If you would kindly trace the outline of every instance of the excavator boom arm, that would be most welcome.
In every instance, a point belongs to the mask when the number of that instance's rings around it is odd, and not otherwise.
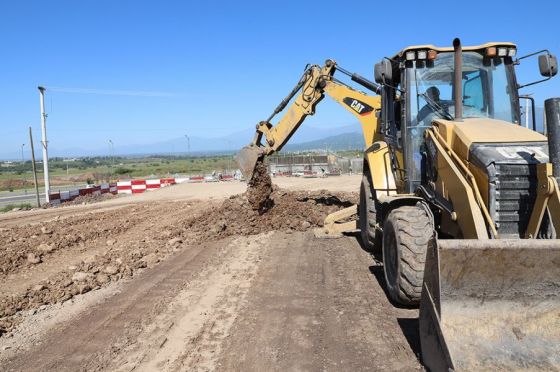
[[[251,179],[257,161],[264,156],[279,151],[288,141],[307,117],[314,114],[316,105],[324,98],[325,93],[355,115],[362,124],[366,144],[372,141],[376,128],[375,112],[380,109],[380,97],[370,96],[334,79],[333,75],[337,70],[349,76],[352,80],[379,94],[381,87],[357,74],[352,74],[337,66],[333,60],[327,60],[324,66],[313,65],[307,68],[302,77],[287,97],[281,102],[268,119],[257,124],[255,135],[252,142],[238,153],[237,160],[246,179]],[[293,98],[296,97],[279,121],[273,126],[270,122],[274,117],[285,109]]]

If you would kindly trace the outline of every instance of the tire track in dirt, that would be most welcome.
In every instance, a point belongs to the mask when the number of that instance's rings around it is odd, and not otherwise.
[[[42,344],[3,363],[4,370],[51,371],[101,370],[107,367],[122,349],[134,342],[143,329],[149,325],[156,316],[165,310],[167,304],[182,289],[206,267],[211,266],[213,261],[220,260],[223,246],[228,244],[227,240],[189,247],[175,255],[173,259],[167,260],[153,269],[140,274],[138,278],[125,284],[121,292],[90,309],[80,316],[61,327],[50,332]]]
[[[377,264],[370,254],[364,252],[354,238],[317,240],[308,232],[282,235],[283,240],[271,242],[272,246],[248,295],[250,304],[238,318],[231,330],[218,362],[218,370],[229,371],[341,370],[362,371],[378,370],[407,371],[422,368],[415,354],[418,350],[417,327],[403,327],[401,323],[416,322],[417,310],[395,308],[388,300],[380,283],[370,269],[374,271]]]
[[[245,298],[254,278],[261,258],[267,251],[267,242],[270,238],[271,233],[248,237],[239,237],[225,247],[223,253],[224,260],[215,266],[205,268],[198,278],[194,280],[173,299],[165,311],[158,315],[139,337],[140,341],[121,351],[121,357],[115,359],[108,369],[122,371],[149,371],[202,370],[214,370],[216,358],[220,354],[222,342],[229,334],[229,329],[245,304]]]
[[[185,248],[161,264],[123,285],[122,291],[60,328],[51,332],[43,344],[3,364],[6,370],[57,371],[91,370],[144,371],[220,370],[229,371],[340,370],[396,370],[407,371],[422,368],[417,359],[417,328],[412,325],[416,320],[417,310],[395,308],[388,300],[380,283],[377,262],[352,238],[318,240],[309,232],[274,232],[255,236],[237,237]]]

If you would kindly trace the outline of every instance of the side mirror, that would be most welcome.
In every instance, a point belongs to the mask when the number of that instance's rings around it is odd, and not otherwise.
[[[538,56],[538,63],[541,76],[545,78],[528,83],[519,85],[516,87],[519,89],[536,84],[546,81],[550,79],[557,74],[558,65],[557,62],[557,58],[548,51],[549,50],[543,49],[545,50],[538,51],[519,58],[514,61],[514,64],[519,65],[522,60],[534,56]]]
[[[540,73],[543,77],[552,77],[556,75],[558,66],[556,56],[547,53],[539,56],[538,61]]]
[[[390,60],[385,57],[381,62],[375,64],[374,71],[374,75],[376,83],[381,84],[390,84],[392,81],[392,68]]]

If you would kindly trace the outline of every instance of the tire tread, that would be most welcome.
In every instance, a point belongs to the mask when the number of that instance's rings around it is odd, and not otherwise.
[[[424,269],[426,258],[426,254],[428,243],[433,235],[433,223],[431,218],[425,210],[420,206],[402,206],[390,212],[385,224],[393,224],[393,230],[397,236],[395,240],[397,247],[393,248],[398,250],[399,265],[397,282],[394,286],[389,285],[391,297],[397,302],[404,305],[418,305],[422,290]],[[384,231],[389,230],[384,227]]]

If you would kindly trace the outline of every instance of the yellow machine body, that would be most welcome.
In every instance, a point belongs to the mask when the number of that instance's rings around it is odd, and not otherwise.
[[[423,361],[432,371],[473,370],[560,369],[560,240],[556,239],[556,232],[560,232],[560,191],[548,155],[547,137],[519,125],[519,114],[510,122],[491,117],[462,117],[463,104],[473,107],[472,97],[462,94],[473,68],[461,70],[463,55],[472,60],[478,58],[497,66],[507,64],[512,74],[515,44],[501,42],[465,47],[456,39],[453,47],[440,48],[430,45],[408,47],[376,65],[376,83],[347,72],[330,59],[322,66],[312,65],[307,69],[294,89],[268,119],[259,123],[253,141],[239,152],[238,159],[245,176],[250,180],[256,161],[280,150],[326,94],[356,117],[362,128],[365,143],[363,178],[360,194],[360,204],[327,217],[319,236],[339,236],[346,231],[361,230],[363,242],[379,252],[381,242],[388,291],[397,302],[420,305],[420,331]],[[414,69],[430,67],[440,58],[450,60],[450,53],[454,54],[454,116],[445,109],[451,102],[435,105],[418,84]],[[411,104],[421,99],[435,112],[443,111],[425,126],[410,122]],[[337,70],[378,95],[372,97],[333,78]],[[420,151],[411,157],[409,146],[410,133],[417,133],[419,128],[423,130],[412,140],[421,142]],[[516,86],[502,89],[519,109]],[[422,166],[421,179],[415,180],[411,169],[412,159]],[[291,100],[291,105],[274,126],[270,120],[285,108]],[[549,65],[550,77],[555,75],[556,58],[550,55]],[[347,221],[358,212],[360,221]]]

